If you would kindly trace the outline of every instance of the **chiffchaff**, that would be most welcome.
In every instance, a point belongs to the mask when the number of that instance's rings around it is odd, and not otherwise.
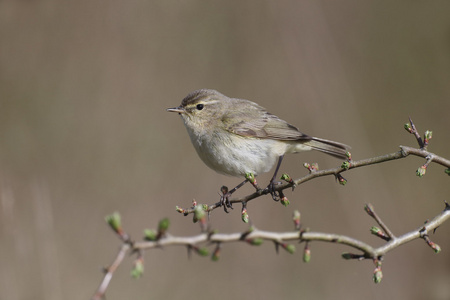
[[[179,113],[183,120],[193,144],[199,156],[207,166],[219,173],[234,176],[243,176],[247,178],[268,172],[278,159],[278,164],[274,175],[268,187],[268,191],[276,199],[274,184],[275,177],[283,157],[287,153],[295,153],[310,150],[317,150],[345,160],[349,146],[336,142],[309,136],[301,132],[295,127],[267,111],[256,103],[242,99],[230,98],[214,90],[202,89],[191,93],[184,98],[180,106],[166,110]],[[222,198],[222,203],[229,207],[228,198],[236,188]]]

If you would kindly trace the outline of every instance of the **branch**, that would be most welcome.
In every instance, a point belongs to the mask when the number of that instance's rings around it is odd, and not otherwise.
[[[195,236],[187,237],[180,237],[168,235],[158,241],[138,242],[134,243],[133,248],[135,249],[144,250],[169,246],[191,246],[203,243],[225,243],[243,241],[250,241],[256,239],[270,240],[276,243],[280,243],[292,241],[321,241],[347,245],[363,252],[365,258],[377,258],[386,254],[390,251],[408,242],[418,238],[422,238],[425,233],[430,232],[438,227],[450,218],[450,205],[445,202],[445,209],[430,221],[414,230],[397,237],[392,236],[391,240],[383,246],[375,248],[359,240],[343,235],[329,233],[311,232],[296,231],[288,232],[279,232],[263,231],[253,227],[250,231],[242,233],[234,233],[226,234],[205,232]]]
[[[220,247],[223,243],[240,242],[244,242],[253,245],[261,245],[263,241],[272,241],[278,249],[280,246],[291,254],[295,252],[295,245],[286,243],[298,241],[299,242],[307,242],[319,241],[345,245],[360,251],[362,254],[344,253],[341,256],[346,259],[371,259],[375,262],[377,266],[374,278],[379,278],[377,282],[381,279],[381,260],[387,253],[396,248],[413,240],[421,238],[425,240],[430,247],[438,254],[440,251],[440,247],[429,239],[428,232],[432,232],[450,218],[450,205],[447,202],[443,211],[426,224],[419,227],[398,237],[396,237],[390,234],[390,240],[385,244],[379,247],[374,247],[360,240],[347,236],[338,234],[307,231],[298,230],[289,232],[273,232],[260,230],[252,226],[249,231],[243,232],[224,234],[226,233],[203,232],[194,236],[172,236],[166,232],[153,235],[156,240],[132,243],[129,239],[124,241],[116,257],[110,267],[105,269],[105,274],[99,287],[92,298],[92,300],[96,300],[103,299],[107,288],[112,278],[113,274],[124,258],[127,253],[140,253],[137,260],[141,263],[138,276],[142,275],[143,269],[143,264],[142,252],[147,250],[172,246],[185,246],[190,251],[194,250],[198,254],[202,256],[210,255],[208,249],[201,246],[205,244],[216,244],[216,249],[212,255],[212,260],[218,260]],[[372,205],[368,204],[365,209],[368,214],[380,223],[382,222],[373,209]],[[305,254],[311,255],[309,247],[305,247]],[[132,274],[135,274],[136,264]],[[298,220],[294,220],[294,224]]]
[[[325,176],[332,175],[336,177],[341,185],[345,185],[348,181],[340,174],[352,169],[404,158],[410,155],[422,157],[426,159],[426,163],[417,169],[416,175],[420,177],[424,176],[428,165],[433,162],[448,168],[444,171],[450,176],[450,160],[444,158],[433,153],[427,151],[429,141],[432,137],[432,131],[427,130],[424,135],[424,139],[421,138],[416,127],[410,117],[409,122],[404,125],[405,129],[416,137],[420,149],[417,149],[405,146],[400,146],[400,151],[372,158],[364,159],[357,161],[351,160],[351,154],[347,152],[348,160],[338,167],[319,171],[317,164],[310,165],[305,163],[305,165],[311,173],[293,181],[286,173],[281,178],[286,183],[280,183],[275,187],[275,191],[281,194],[281,203],[286,206],[290,203],[283,194],[283,190],[290,188],[294,189],[297,186],[313,179]],[[270,193],[267,189],[263,190],[257,190],[253,193],[243,197],[233,198],[229,199],[229,204],[238,203],[242,203],[244,211],[247,202]],[[204,205],[205,211],[209,213],[215,209],[222,206],[222,201],[209,205]],[[193,207],[184,209],[178,206],[176,208],[177,211],[186,215],[194,213],[195,209],[195,204]]]
[[[450,161],[442,157],[430,152],[421,149],[417,149],[405,146],[400,146],[400,151],[372,158],[363,159],[358,161],[350,161],[346,167],[342,166],[330,169],[314,171],[311,171],[309,174],[295,180],[291,180],[288,182],[283,183],[276,186],[275,190],[279,192],[289,188],[294,188],[299,185],[316,178],[332,175],[338,178],[341,173],[357,168],[376,164],[407,157],[410,155],[418,156],[427,159],[426,163],[417,170],[417,175],[421,177],[425,174],[418,171],[426,168],[432,162],[439,164],[450,169]],[[270,193],[266,190],[258,190],[253,193],[243,197],[231,198],[229,203],[245,203]],[[210,212],[217,208],[221,207],[222,203],[220,201],[210,205],[205,205],[205,211]],[[184,209],[177,206],[177,211],[186,215],[194,213],[195,209],[195,206],[190,208]],[[340,183],[345,185],[346,181]]]
[[[91,299],[94,300],[99,300],[103,299],[107,288],[109,285],[111,280],[114,273],[122,262],[125,257],[126,254],[132,246],[128,243],[123,243],[116,257],[110,267],[104,269],[105,274],[97,290],[94,295]]]
[[[371,233],[387,242],[383,246],[374,247],[360,240],[340,234],[315,232],[301,230],[300,213],[295,210],[293,219],[296,230],[291,232],[278,232],[264,231],[251,227],[247,232],[223,234],[208,230],[208,213],[221,206],[221,201],[211,205],[197,204],[194,200],[193,207],[186,209],[177,207],[177,211],[185,215],[194,214],[194,222],[199,222],[202,232],[198,235],[187,237],[181,237],[173,236],[168,233],[169,219],[164,219],[159,222],[157,231],[151,230],[145,230],[144,242],[133,242],[128,234],[123,230],[120,215],[116,212],[105,219],[122,242],[122,246],[110,267],[106,268],[104,276],[92,300],[104,299],[107,288],[115,272],[127,253],[137,255],[132,272],[132,277],[140,277],[144,272],[143,257],[143,252],[150,249],[171,246],[186,246],[189,254],[194,252],[202,256],[209,256],[209,249],[203,245],[216,245],[212,255],[213,260],[219,259],[222,244],[233,242],[245,242],[252,245],[260,245],[264,240],[273,242],[277,251],[280,247],[292,254],[296,251],[292,242],[305,242],[303,260],[308,263],[311,257],[310,242],[320,241],[346,245],[361,253],[343,253],[342,257],[346,259],[372,259],[375,265],[373,279],[376,284],[382,280],[381,262],[384,256],[390,251],[413,240],[421,238],[437,253],[441,251],[440,247],[429,239],[429,232],[433,232],[442,224],[450,218],[450,206],[446,201],[444,210],[431,220],[411,231],[397,237],[393,233],[377,214],[370,203],[365,206],[366,213],[376,221],[380,228],[374,226],[370,229]],[[431,131],[426,131],[423,141],[418,133],[416,128],[410,118],[410,123],[405,125],[405,129],[416,137],[420,150],[400,145],[400,151],[372,158],[355,161],[351,160],[351,154],[348,152],[348,161],[344,162],[340,167],[319,171],[316,164],[305,164],[310,173],[295,180],[283,173],[282,180],[286,181],[277,185],[275,189],[280,195],[281,203],[287,206],[289,202],[282,192],[286,189],[291,188],[318,177],[332,175],[336,177],[341,185],[348,181],[340,174],[352,169],[403,158],[412,155],[421,157],[426,159],[426,163],[417,169],[416,176],[424,177],[427,168],[432,162],[446,167],[445,172],[450,176],[450,161],[426,150],[432,135]],[[266,190],[259,190],[251,194],[240,198],[229,199],[231,203],[242,203],[242,220],[248,223],[247,202],[270,193]]]

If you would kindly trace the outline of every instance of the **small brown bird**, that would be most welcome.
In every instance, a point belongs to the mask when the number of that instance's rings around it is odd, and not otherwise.
[[[276,194],[274,190],[274,179],[285,154],[311,150],[317,150],[341,159],[346,159],[346,152],[351,148],[341,143],[310,136],[300,132],[297,128],[269,112],[264,108],[253,102],[246,100],[228,97],[214,90],[202,89],[191,93],[184,98],[180,106],[166,109],[171,112],[176,112],[180,114],[188,131],[191,141],[199,156],[207,166],[219,173],[234,176],[243,176],[247,178],[268,172],[278,159],[277,169],[267,189],[276,200]],[[223,197],[222,202],[227,201],[232,192],[236,190],[239,186]],[[229,202],[225,205],[230,207]]]

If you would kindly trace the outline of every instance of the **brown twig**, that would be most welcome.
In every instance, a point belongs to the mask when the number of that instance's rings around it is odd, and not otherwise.
[[[400,151],[372,158],[364,159],[356,161],[352,160],[351,164],[347,168],[343,168],[342,166],[330,169],[313,171],[298,179],[283,183],[277,186],[275,190],[279,192],[299,185],[316,178],[330,175],[337,176],[352,169],[376,164],[398,159],[401,159],[411,155],[422,157],[426,159],[428,163],[432,162],[450,168],[450,161],[433,153],[421,149],[417,149],[405,146],[400,146]],[[229,199],[229,203],[240,203],[244,202],[246,203],[269,193],[267,190],[258,190],[253,193],[243,197],[233,198]],[[206,212],[210,212],[217,208],[221,207],[221,201],[207,206]],[[196,209],[192,207],[191,208],[181,209],[177,210],[185,215],[193,213]]]
[[[198,235],[189,237],[178,237],[168,234],[169,219],[160,220],[158,232],[149,231],[144,242],[132,242],[128,234],[122,229],[120,215],[116,213],[106,217],[107,222],[122,241],[122,245],[111,266],[105,269],[105,274],[92,300],[103,299],[107,288],[115,272],[127,253],[137,253],[137,260],[142,264],[136,273],[139,277],[143,271],[142,259],[144,250],[166,246],[184,245],[190,250],[195,249],[198,254],[205,255],[207,250],[198,247],[201,243],[216,244],[212,257],[213,260],[218,260],[222,243],[244,241],[253,245],[259,245],[264,240],[269,240],[275,243],[277,249],[281,247],[292,254],[295,249],[294,245],[287,243],[294,241],[306,242],[304,254],[304,262],[309,261],[310,253],[309,242],[316,241],[322,241],[346,245],[360,251],[360,254],[344,253],[342,258],[349,259],[372,259],[375,265],[373,279],[376,284],[382,280],[381,262],[383,257],[390,251],[406,243],[419,238],[423,239],[436,253],[440,253],[440,247],[430,240],[428,233],[434,230],[450,218],[450,206],[446,201],[444,210],[430,221],[416,229],[397,237],[390,230],[377,214],[370,204],[366,205],[365,210],[378,224],[384,233],[377,228],[370,229],[373,233],[387,241],[384,245],[376,248],[366,243],[354,238],[339,234],[304,231],[300,231],[300,214],[294,214],[294,223],[297,231],[289,232],[274,232],[258,230],[252,226],[248,232],[224,234],[207,231],[205,212],[209,213],[222,205],[221,201],[209,206],[197,204],[195,200],[193,207],[188,209],[177,207],[177,211],[185,215],[195,213],[194,220],[201,222],[203,232]],[[296,180],[291,179],[288,175],[283,175],[284,182],[274,189],[282,194],[283,189],[291,188],[318,177],[333,175],[344,185],[347,181],[340,174],[351,169],[403,158],[412,155],[423,157],[428,161],[417,170],[417,175],[421,177],[425,174],[425,170],[431,162],[447,167],[446,173],[450,175],[450,161],[426,150],[432,131],[425,132],[425,143],[420,137],[411,119],[409,124],[404,125],[407,130],[415,135],[421,149],[402,146],[400,151],[385,155],[357,161],[350,160],[352,155],[348,154],[348,161],[341,166],[333,169],[312,171],[307,175]],[[269,193],[265,190],[260,190],[245,197],[230,199],[230,203],[242,202],[242,219],[248,223],[248,215],[246,207],[247,202]],[[285,205],[289,204],[286,197]]]
[[[417,130],[415,125],[412,120],[410,116],[409,118],[410,126],[411,129],[409,130],[411,134],[413,134],[415,137],[417,141],[420,148],[423,149],[425,145],[424,144],[423,140],[421,139],[420,135]]]
[[[376,258],[384,255],[395,248],[408,242],[418,238],[422,238],[424,230],[428,232],[432,231],[450,218],[450,207],[447,203],[445,209],[430,221],[414,230],[397,237],[393,236],[389,242],[382,246],[375,248],[364,242],[344,235],[328,233],[312,232],[313,231],[299,233],[299,231],[287,232],[277,232],[263,231],[255,228],[244,236],[247,239],[257,239],[270,240],[278,243],[293,241],[320,241],[329,242],[347,245],[363,252],[365,258]],[[207,242],[212,243],[223,243],[241,241],[244,233],[232,233],[228,234],[220,233],[209,234],[203,233],[198,235],[189,237],[184,237],[168,236],[160,240],[152,242],[136,242],[133,246],[134,249],[146,250],[147,249],[179,245],[194,245]]]
[[[430,232],[434,230],[450,218],[450,207],[446,201],[445,203],[445,209],[439,214],[430,221],[425,224],[426,225],[421,226],[415,230],[393,239],[384,245],[378,248],[375,254],[379,256],[383,255],[397,247],[401,245],[416,239],[419,238],[423,238],[423,232]]]
[[[109,267],[104,269],[104,276],[97,290],[91,299],[92,300],[99,300],[104,299],[105,295],[105,293],[109,285],[114,273],[122,262],[125,257],[125,256],[130,249],[131,247],[132,246],[128,243],[123,243],[116,257],[113,262]]]
[[[110,267],[105,270],[105,274],[99,287],[92,298],[92,300],[96,300],[103,299],[107,288],[115,271],[123,260],[127,252],[132,253],[138,253],[142,254],[143,251],[155,248],[160,248],[172,246],[185,246],[191,249],[195,249],[200,250],[201,244],[215,244],[216,246],[212,256],[212,260],[217,260],[219,251],[222,245],[227,243],[243,241],[255,245],[262,244],[253,241],[265,240],[274,242],[277,247],[281,246],[288,252],[293,253],[294,245],[287,243],[296,241],[305,242],[319,241],[345,245],[360,251],[361,254],[344,253],[342,256],[346,259],[371,259],[375,262],[377,267],[375,274],[381,277],[381,260],[387,253],[396,248],[413,240],[421,238],[425,240],[430,247],[437,253],[440,251],[440,247],[436,244],[430,241],[428,233],[434,230],[450,218],[450,205],[446,202],[444,210],[430,221],[414,230],[397,237],[390,233],[390,240],[385,244],[379,247],[374,247],[360,240],[354,238],[339,234],[308,231],[275,232],[259,230],[253,227],[248,232],[226,233],[212,233],[204,232],[194,236],[173,236],[167,233],[159,240],[130,243],[124,242],[117,255]],[[385,231],[390,232],[379,217],[377,215],[376,220]],[[372,212],[374,212],[373,207],[369,204]],[[201,250],[196,253],[202,253],[205,254]],[[377,277],[378,282],[382,279]]]
[[[388,237],[384,239],[388,241],[395,238],[394,234],[390,231],[390,230],[381,219],[375,211],[372,205],[370,204],[366,204],[365,209],[369,216],[371,216],[380,226],[387,236]],[[379,237],[383,237],[382,235]]]

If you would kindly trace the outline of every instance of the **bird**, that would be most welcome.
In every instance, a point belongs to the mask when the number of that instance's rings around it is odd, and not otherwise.
[[[167,111],[177,113],[181,116],[192,143],[201,160],[209,167],[220,174],[238,177],[246,177],[245,181],[224,195],[220,200],[226,212],[226,207],[232,207],[228,200],[232,193],[246,182],[258,175],[270,171],[277,161],[275,172],[267,188],[275,201],[277,197],[274,187],[276,176],[285,154],[296,153],[311,150],[317,150],[340,159],[347,159],[347,153],[350,147],[342,143],[315,137],[303,133],[296,127],[281,119],[256,103],[248,100],[228,97],[215,90],[209,89],[199,89],[188,94],[178,107],[168,108]]]

